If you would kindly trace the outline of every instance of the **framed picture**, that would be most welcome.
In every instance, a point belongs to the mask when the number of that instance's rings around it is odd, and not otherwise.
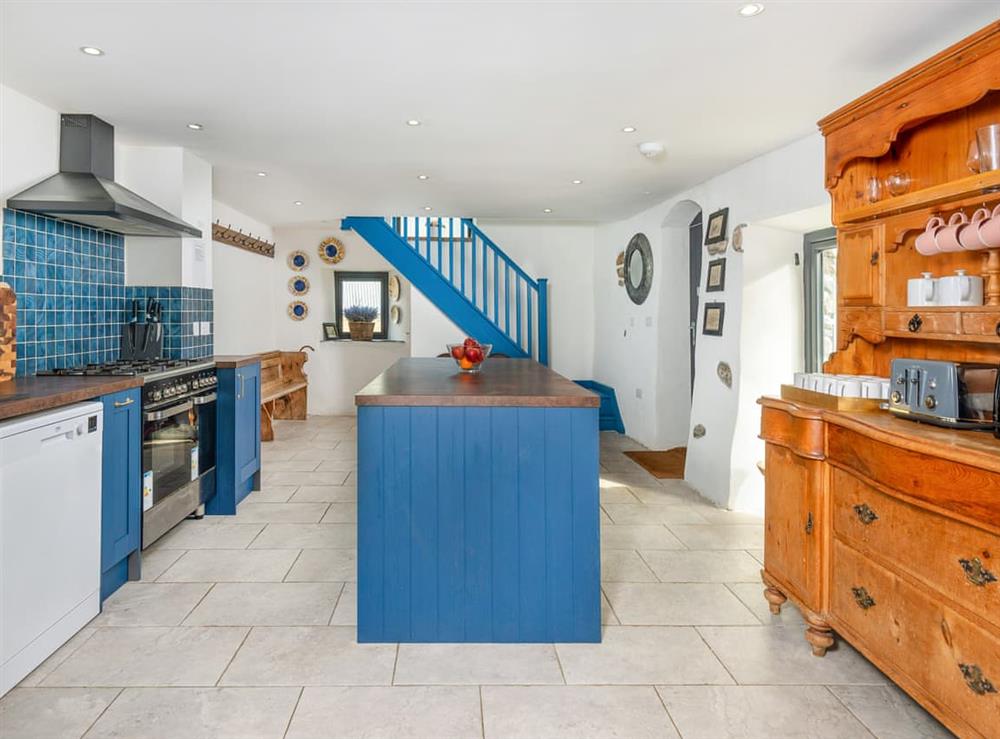
[[[702,334],[712,336],[722,336],[725,310],[725,304],[718,302],[710,302],[705,304]]]
[[[325,340],[335,340],[340,338],[337,328],[337,324],[333,322],[323,322],[323,332]]]
[[[724,291],[725,280],[726,258],[718,258],[710,261],[708,267],[706,292],[719,292]]]
[[[704,242],[706,246],[725,243],[727,238],[728,207],[716,211],[709,216],[705,230],[705,240]]]

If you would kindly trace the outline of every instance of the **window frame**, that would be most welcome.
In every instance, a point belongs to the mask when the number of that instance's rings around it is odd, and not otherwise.
[[[373,332],[373,339],[385,340],[388,336],[389,320],[388,271],[354,271],[334,270],[335,320],[341,339],[351,339],[349,330],[345,331],[340,330],[343,324],[343,283],[358,281],[380,281],[380,301],[379,312],[382,330]]]
[[[821,252],[838,248],[836,228],[828,228],[805,234],[803,243],[804,263],[804,326],[805,330],[804,343],[804,364],[806,372],[817,372],[822,370],[822,272]]]

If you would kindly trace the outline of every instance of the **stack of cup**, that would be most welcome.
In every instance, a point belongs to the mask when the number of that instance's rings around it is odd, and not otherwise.
[[[839,397],[871,399],[876,400],[888,400],[890,389],[890,379],[874,376],[852,375],[841,375],[821,373],[794,373],[794,383],[796,387]]]

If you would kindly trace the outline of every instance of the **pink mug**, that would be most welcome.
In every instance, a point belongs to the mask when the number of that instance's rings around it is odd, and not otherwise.
[[[989,249],[1000,248],[1000,203],[994,207],[990,218],[982,222],[979,227],[979,237],[985,248]]]
[[[990,211],[984,207],[976,210],[967,223],[959,231],[958,238],[959,242],[963,249],[968,250],[977,250],[987,248],[979,233],[982,223],[990,217]]]
[[[942,218],[935,216],[929,220],[925,228],[925,231],[916,238],[915,245],[917,251],[926,256],[941,253],[936,241],[936,235],[938,231],[944,227],[945,223]]]
[[[958,238],[959,230],[969,222],[963,211],[957,211],[950,217],[946,226],[937,230],[934,237],[937,247],[940,252],[957,252],[963,250]]]

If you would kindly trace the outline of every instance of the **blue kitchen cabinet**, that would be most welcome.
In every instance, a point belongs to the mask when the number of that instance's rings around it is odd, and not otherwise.
[[[139,579],[139,553],[141,538],[141,391],[137,388],[101,397],[103,408],[102,507],[101,515],[101,597],[102,601],[129,579]]]
[[[260,362],[256,361],[239,367],[218,367],[217,372],[218,381],[215,496],[206,503],[206,513],[213,515],[235,515],[237,504],[252,491],[260,488],[260,396]]]

